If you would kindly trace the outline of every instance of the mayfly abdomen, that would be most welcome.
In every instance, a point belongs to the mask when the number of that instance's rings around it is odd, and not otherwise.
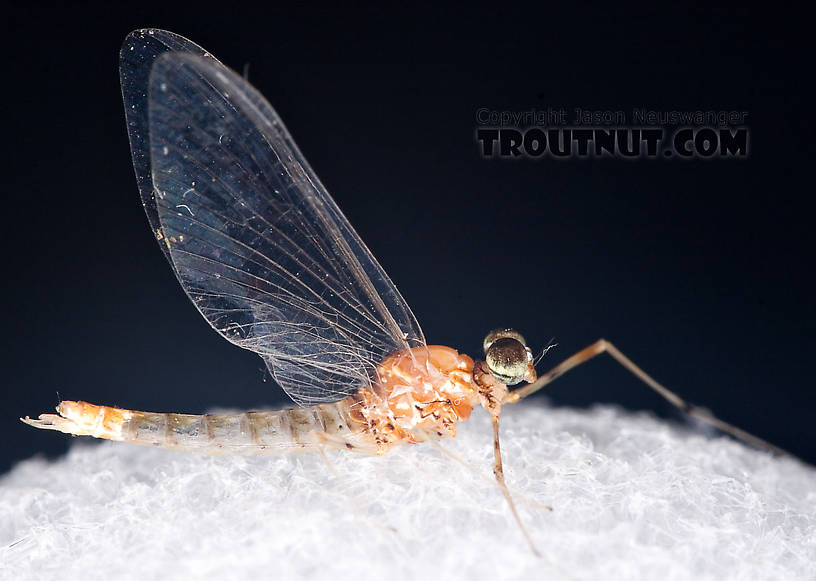
[[[332,404],[322,404],[307,408],[203,415],[143,412],[96,405],[84,402],[64,401],[56,408],[60,415],[44,414],[37,420],[27,420],[38,427],[56,430],[77,435],[90,435],[95,437],[178,450],[198,451],[211,454],[250,455],[315,451],[319,448],[342,448],[374,453],[372,437],[363,430],[364,426],[350,416],[351,399],[345,399]]]
[[[92,404],[80,401],[63,401],[57,407],[58,414],[41,414],[38,419],[22,418],[24,422],[35,427],[73,434],[180,450],[197,451],[210,454],[251,455],[282,453],[311,452],[326,449],[344,449],[367,454],[383,454],[396,445],[456,436],[455,423],[468,418],[479,397],[472,380],[474,362],[471,358],[448,347],[433,345],[396,352],[385,359],[376,369],[378,381],[372,388],[361,388],[354,394],[335,402],[282,410],[198,415],[190,414],[145,412]]]

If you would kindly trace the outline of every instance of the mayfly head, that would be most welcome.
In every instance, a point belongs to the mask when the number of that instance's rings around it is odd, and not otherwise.
[[[511,386],[523,381],[534,382],[537,376],[534,366],[534,357],[523,336],[514,330],[505,328],[491,331],[485,338],[483,344],[485,359],[490,372],[497,380],[506,385]]]

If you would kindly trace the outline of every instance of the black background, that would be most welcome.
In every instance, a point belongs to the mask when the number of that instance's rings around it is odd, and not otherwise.
[[[9,8],[4,36],[3,309],[3,385],[0,391],[0,470],[36,453],[62,453],[71,439],[30,429],[16,418],[51,410],[61,397],[155,411],[199,412],[215,406],[245,408],[286,403],[284,394],[265,377],[261,360],[226,343],[200,318],[179,287],[147,228],[133,176],[118,83],[118,48],[130,29],[156,25],[186,35],[239,71],[249,62],[249,77],[278,111],[310,163],[411,305],[430,343],[448,344],[478,357],[483,334],[495,326],[514,326],[538,349],[555,338],[546,368],[603,335],[666,385],[725,419],[814,462],[811,356],[814,350],[812,259],[812,106],[801,87],[813,74],[804,28],[768,13],[752,16],[741,9],[624,12],[612,6],[536,13],[475,6],[414,14],[344,8],[335,11],[197,3],[182,6],[108,5],[61,8],[30,4]],[[750,155],[747,160],[502,160],[481,158],[475,138],[477,108],[524,110],[550,108],[749,111]],[[607,401],[666,414],[669,406],[606,357],[573,371],[547,391],[559,406]]]

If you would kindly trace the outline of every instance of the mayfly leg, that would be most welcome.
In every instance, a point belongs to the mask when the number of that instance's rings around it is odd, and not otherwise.
[[[499,485],[507,501],[514,519],[521,530],[526,540],[534,554],[539,557],[542,556],[536,547],[523,524],[518,513],[510,492],[505,481],[502,462],[499,435],[499,413],[497,411],[491,414],[494,436],[494,467],[493,471]]]
[[[790,455],[788,452],[770,443],[716,417],[702,409],[691,404],[652,378],[607,340],[599,340],[571,356],[547,372],[539,376],[537,380],[511,392],[504,403],[512,403],[520,400],[536,392],[570,370],[603,353],[607,353],[644,383],[672,404],[686,413],[740,440],[760,449],[779,455]]]
[[[464,459],[447,449],[434,439],[429,438],[427,442],[435,448],[442,454],[463,466],[476,476],[482,478],[488,478],[488,477]],[[553,507],[539,503],[517,492],[512,492],[514,497],[534,509],[539,510],[546,510],[552,512]]]
[[[499,423],[500,407],[490,412],[493,427],[494,437],[494,474],[515,519],[533,553],[539,558],[545,561],[565,578],[573,580],[575,578],[562,568],[550,560],[537,549],[525,527],[522,523],[511,494],[505,482],[501,454],[499,434]]]

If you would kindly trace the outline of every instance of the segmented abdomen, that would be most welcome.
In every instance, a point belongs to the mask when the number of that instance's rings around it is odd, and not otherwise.
[[[76,435],[89,435],[94,437],[181,450],[199,451],[212,454],[254,455],[277,453],[310,452],[320,448],[345,448],[368,453],[377,453],[377,447],[372,437],[363,429],[364,425],[350,416],[350,407],[355,401],[349,398],[330,404],[323,404],[307,408],[298,408],[273,411],[194,415],[188,414],[142,412],[72,401],[62,401],[57,408],[59,415],[43,414],[37,419],[24,418],[25,422],[39,428],[55,430]]]
[[[480,396],[472,381],[474,363],[471,358],[448,347],[431,345],[414,348],[389,355],[377,368],[378,382],[371,388],[361,388],[354,395],[334,403],[276,411],[200,415],[142,412],[72,401],[62,401],[57,408],[58,414],[41,414],[38,419],[23,418],[24,422],[37,428],[173,449],[201,451],[206,453],[250,455],[315,451],[320,448],[338,448],[373,454],[382,454],[395,445],[456,436],[456,422],[467,419]]]

